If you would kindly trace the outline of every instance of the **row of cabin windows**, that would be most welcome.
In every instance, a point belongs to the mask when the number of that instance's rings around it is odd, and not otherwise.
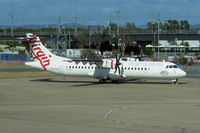
[[[127,67],[123,68],[126,70],[146,70],[144,71],[149,70],[150,70],[150,68],[146,69],[148,68],[144,68],[142,67],[140,68],[139,66],[138,68],[134,67],[136,68],[130,67],[125,68]]]
[[[69,66],[69,69],[108,69],[110,68],[98,67],[94,67],[90,66],[92,67],[88,66],[89,67],[85,66]]]
[[[111,68],[99,67],[94,67],[90,66],[92,67],[88,66],[69,66],[69,69],[109,69]],[[144,71],[149,70],[151,69],[149,68],[145,68],[141,67],[140,69],[140,67],[136,68],[135,66],[135,68],[131,67],[124,67],[124,70],[146,70]],[[68,68],[68,67],[67,66],[67,68]],[[121,68],[121,67],[120,66],[120,68]]]

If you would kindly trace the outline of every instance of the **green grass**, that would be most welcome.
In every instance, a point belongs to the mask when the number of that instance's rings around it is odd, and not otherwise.
[[[13,78],[27,78],[31,77],[29,78],[34,77],[49,77],[58,76],[58,74],[56,74],[44,71],[40,70],[42,71],[31,71],[19,72],[21,71],[17,72],[0,72],[0,79]],[[25,65],[11,64],[0,64],[0,68],[32,68],[30,67]]]
[[[17,64],[0,64],[0,68],[31,68],[29,66]]]
[[[24,78],[39,77],[48,77],[59,76],[56,74],[44,71],[40,71],[42,72],[0,72],[0,79],[15,78]]]

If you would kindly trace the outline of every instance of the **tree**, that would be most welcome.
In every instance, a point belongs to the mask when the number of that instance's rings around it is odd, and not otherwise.
[[[150,29],[148,30],[153,29],[154,29],[154,23],[151,21],[147,23],[147,29]]]
[[[3,48],[0,48],[0,52],[3,52],[4,51]]]
[[[88,42],[89,34],[88,30],[83,30],[82,33],[79,38],[80,48],[87,48],[88,46]]]
[[[185,30],[189,30],[190,29],[190,25],[187,20],[184,20],[180,21],[180,29]]]
[[[168,30],[179,30],[179,22],[177,20],[173,20],[169,19],[168,22],[168,26],[169,24]]]
[[[117,31],[117,24],[113,23],[110,23],[111,29],[113,31]]]
[[[95,59],[99,58],[98,54],[96,53],[95,52],[95,51],[91,49],[86,49],[88,50],[82,50],[81,53],[81,58],[83,59],[87,59],[85,58],[90,59]]]
[[[145,54],[151,56],[153,55],[153,52],[151,48],[146,48],[145,50]]]
[[[94,35],[96,42],[96,48],[99,49],[100,49],[100,46],[101,44],[104,40],[107,34],[108,30],[106,27],[106,30],[105,28],[101,34],[100,31],[97,33],[95,31]]]
[[[189,43],[187,42],[183,42],[181,43],[180,44],[180,45],[185,46],[189,46]]]
[[[110,41],[103,41],[100,45],[100,51],[102,56],[103,54],[103,52],[108,51],[112,51],[112,47],[109,42]]]
[[[182,57],[178,60],[180,63],[181,65],[182,63],[182,65],[187,63],[187,58],[185,58],[184,56]]]

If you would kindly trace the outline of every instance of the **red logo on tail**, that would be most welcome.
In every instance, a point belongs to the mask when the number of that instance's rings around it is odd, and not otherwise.
[[[44,69],[45,70],[47,70],[46,67],[47,66],[51,65],[50,64],[50,59],[48,58],[52,56],[50,54],[49,56],[49,57],[43,52],[41,48],[40,47],[39,48],[40,44],[34,44],[37,43],[41,43],[41,41],[39,40],[34,41],[36,40],[33,41],[31,38],[29,41],[29,43],[34,43],[32,46],[32,52],[35,57],[34,58],[34,59],[38,59],[40,62],[40,63]]]

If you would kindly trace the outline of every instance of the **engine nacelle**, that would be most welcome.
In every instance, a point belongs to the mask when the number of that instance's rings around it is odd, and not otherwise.
[[[127,77],[124,75],[119,75],[113,74],[109,74],[110,81],[111,80],[118,80],[125,79]]]

